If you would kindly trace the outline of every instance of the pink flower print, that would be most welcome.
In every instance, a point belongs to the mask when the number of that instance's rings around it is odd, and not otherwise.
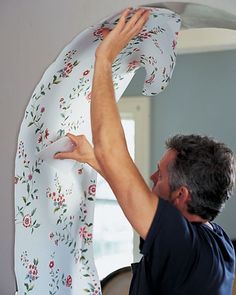
[[[31,216],[28,214],[24,216],[23,221],[23,226],[27,228],[30,227],[32,222],[31,221]]]
[[[60,103],[59,107],[62,108],[63,108],[64,104],[65,106],[65,101],[63,97],[61,97],[59,101]]]
[[[85,76],[89,74],[89,72],[91,71],[87,70],[85,71],[84,71],[83,75]]]
[[[49,268],[53,268],[54,266],[55,265],[53,259],[51,262],[50,260],[49,267]]]
[[[98,39],[102,40],[104,37],[104,32],[107,32],[108,29],[110,32],[110,29],[106,28],[101,28],[97,29],[95,32],[94,30],[94,34],[93,32],[94,36],[98,37]]]
[[[36,265],[34,265],[30,264],[29,267],[29,276],[31,280],[34,280],[38,278],[38,270]]]
[[[151,35],[146,29],[143,29],[139,35],[137,36],[142,39],[146,39],[152,36]]]
[[[41,143],[42,141],[42,135],[41,133],[38,139],[38,143]]]
[[[66,287],[71,287],[72,283],[72,278],[69,274],[66,279]]]
[[[94,30],[94,34],[93,32],[94,36],[101,37],[103,37],[103,28],[100,28],[95,31]]]
[[[14,177],[14,184],[17,184],[19,179],[17,178],[19,177]]]
[[[54,235],[55,234],[51,233],[49,235],[50,239],[53,239]]]
[[[149,79],[145,81],[145,83],[150,84],[152,84],[155,77],[155,73],[154,75],[153,73]]]
[[[81,238],[85,238],[87,234],[87,231],[85,226],[83,227],[81,227],[79,231],[79,234]]]
[[[136,60],[132,61],[128,64],[128,69],[129,71],[135,69],[139,64],[140,63]]]
[[[42,114],[45,110],[45,107],[42,107],[40,111]]]
[[[172,48],[175,49],[175,48],[177,44],[177,43],[174,39],[172,43]]]
[[[90,103],[91,99],[91,93],[90,91],[86,97],[86,98]]]
[[[83,172],[83,168],[80,168],[80,170],[79,168],[77,172],[80,176]]]
[[[47,128],[44,133],[44,138],[47,139],[49,135],[49,133],[48,128]]]
[[[32,174],[29,174],[28,176],[28,180],[32,180]]]
[[[89,186],[88,191],[89,195],[95,196],[96,190],[96,186],[97,185],[93,184]]]
[[[64,68],[64,72],[67,74],[65,75],[69,75],[72,71],[73,67],[73,64],[71,63],[67,63],[65,67]]]

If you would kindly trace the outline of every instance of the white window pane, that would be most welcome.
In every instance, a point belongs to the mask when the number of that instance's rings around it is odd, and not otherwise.
[[[98,272],[100,279],[104,278],[107,275],[113,271],[121,267],[129,265],[133,262],[133,232],[132,228],[124,216],[123,212],[119,206],[116,201],[106,200],[97,200],[95,208],[95,218],[96,222],[94,222],[94,253],[95,261]]]
[[[129,265],[133,262],[133,230],[119,206],[113,193],[109,186],[101,176],[98,176],[97,183],[96,201],[94,219],[94,253],[95,261],[100,279],[101,279],[116,269]],[[122,119],[122,124],[124,128],[125,134],[130,155],[134,160],[135,140],[135,121],[131,119]]]

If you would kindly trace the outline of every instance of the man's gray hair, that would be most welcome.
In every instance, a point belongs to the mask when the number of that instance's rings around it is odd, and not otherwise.
[[[213,220],[223,208],[225,202],[232,194],[235,182],[235,171],[236,166],[235,157],[231,149],[224,144],[216,141],[212,138],[206,136],[194,135],[176,135],[166,141],[166,148],[175,150],[177,153],[176,159],[171,162],[168,168],[169,174],[169,180],[170,190],[174,191],[182,186],[187,187],[191,195],[191,199],[188,203],[188,209],[189,213],[198,215],[207,220]]]

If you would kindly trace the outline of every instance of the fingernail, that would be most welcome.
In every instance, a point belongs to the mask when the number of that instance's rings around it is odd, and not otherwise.
[[[61,152],[57,152],[54,154],[54,158],[58,158],[57,155]]]

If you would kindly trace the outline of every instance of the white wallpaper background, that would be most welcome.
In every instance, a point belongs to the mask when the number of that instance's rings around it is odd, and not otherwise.
[[[68,170],[68,160],[61,161],[56,167],[40,159],[37,154],[52,143],[69,132],[76,134],[85,134],[91,142],[90,110],[91,90],[95,50],[102,39],[102,28],[106,27],[111,28],[118,22],[119,13],[83,31],[64,49],[53,64],[48,68],[35,90],[27,106],[20,130],[15,165],[15,220],[16,224],[15,243],[15,267],[18,289],[18,295],[32,294],[36,295],[47,294],[101,294],[101,289],[93,259],[92,243],[93,237],[93,220],[94,202],[96,195],[96,172],[86,165],[76,163],[72,168]],[[139,67],[145,67],[146,73],[143,90],[144,95],[156,95],[166,87],[171,77],[175,64],[175,52],[176,40],[180,26],[179,16],[168,10],[152,9],[150,18],[141,33],[129,43],[127,47],[122,51],[113,64],[113,78],[117,101],[119,99]]]

